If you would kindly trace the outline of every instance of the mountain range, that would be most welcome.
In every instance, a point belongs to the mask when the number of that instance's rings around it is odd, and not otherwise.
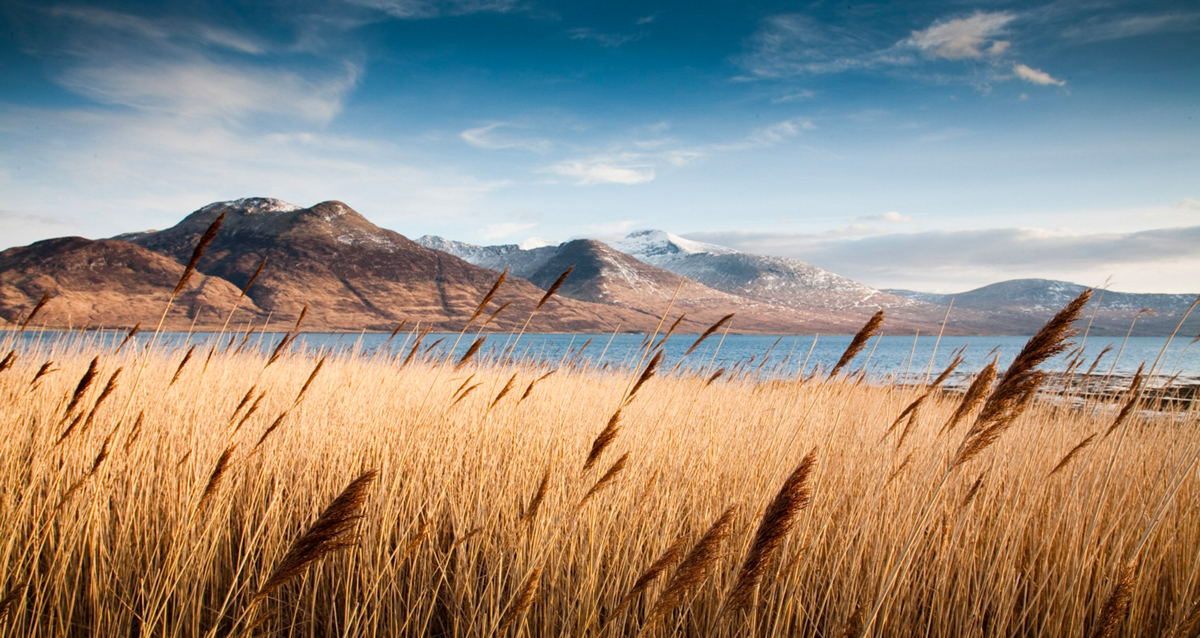
[[[156,322],[200,236],[222,212],[224,223],[196,267],[197,273],[174,303],[164,325],[172,329],[220,327],[235,306],[232,325],[288,328],[307,304],[305,327],[311,330],[391,330],[402,321],[454,332],[462,327],[504,268],[509,275],[488,309],[489,329],[516,330],[532,315],[529,330],[575,332],[650,331],[665,317],[683,332],[699,332],[726,314],[735,313],[734,331],[767,333],[852,333],[876,310],[886,310],[885,334],[935,333],[953,302],[946,334],[1028,334],[1084,288],[1075,284],[1043,280],[1013,280],[954,295],[876,289],[796,259],[749,254],[655,230],[638,231],[610,245],[593,239],[576,239],[555,246],[536,241],[521,245],[479,246],[429,235],[414,241],[374,224],[342,202],[328,201],[305,209],[270,198],[247,198],[204,206],[167,230],[127,233],[110,239],[58,238],[0,251],[0,319],[19,322],[45,292],[53,295],[38,321],[50,327],[114,327]],[[1169,334],[1193,300],[1190,295],[1146,295],[1106,292],[1093,323],[1092,332],[1123,334],[1136,314],[1139,334]],[[572,272],[549,303],[532,313],[545,291],[569,267]],[[242,291],[263,263],[262,271],[242,297]]]

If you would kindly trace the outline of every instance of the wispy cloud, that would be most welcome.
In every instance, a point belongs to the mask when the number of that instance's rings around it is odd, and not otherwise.
[[[631,185],[646,183],[655,180],[656,168],[661,166],[680,167],[690,165],[716,155],[770,147],[787,142],[807,131],[815,130],[816,126],[807,118],[792,118],[753,130],[740,139],[724,143],[704,144],[688,144],[672,138],[640,139],[581,158],[566,160],[545,168],[542,172],[573,178],[577,185],[586,186],[609,183]]]
[[[246,54],[262,54],[265,50],[264,43],[252,37],[202,21],[173,19],[154,19],[92,7],[78,6],[55,6],[46,11],[51,18],[68,20],[95,30],[118,32],[137,39],[155,42],[161,46],[176,48],[183,44],[197,44],[223,48]]]
[[[394,18],[405,19],[427,19],[448,16],[460,16],[481,13],[508,13],[519,8],[518,0],[344,0],[348,3],[379,10]]]
[[[574,40],[587,40],[597,42],[602,46],[608,48],[616,48],[628,43],[638,40],[645,36],[645,32],[640,32],[628,34],[612,33],[608,33],[600,32],[590,28],[574,28],[567,31],[568,36]]]
[[[860,222],[881,222],[889,224],[906,224],[913,221],[911,217],[903,215],[895,211],[890,211],[880,214],[861,215],[851,218],[851,221]]]
[[[652,181],[655,177],[654,166],[631,164],[621,165],[604,158],[564,161],[549,167],[544,171],[574,179],[577,185],[584,186],[607,184],[636,185]]]
[[[1200,11],[1134,15],[1095,17],[1072,24],[1063,31],[1063,36],[1070,40],[1081,42],[1098,42],[1150,35],[1160,33],[1184,33],[1200,30]]]
[[[497,132],[498,128],[513,126],[507,122],[497,122],[480,127],[464,130],[459,135],[462,140],[468,144],[475,147],[490,150],[516,149],[542,153],[548,152],[553,144],[548,140],[540,138],[521,138],[509,135],[502,135]]]
[[[913,32],[911,36],[901,43],[916,48],[930,56],[952,60],[1000,55],[1009,47],[1010,42],[994,37],[1003,33],[1007,25],[1015,19],[1015,14],[1003,12],[978,12],[968,17],[937,21],[928,28]]]
[[[1039,85],[1044,85],[1064,86],[1067,82],[1055,78],[1048,74],[1038,69],[1034,69],[1026,65],[1018,63],[1014,65],[1013,72],[1016,77],[1027,82]]]
[[[1021,16],[1009,11],[978,11],[968,16],[939,19],[897,41],[863,27],[822,22],[801,14],[776,15],[765,19],[756,33],[748,40],[745,51],[733,60],[750,76],[738,76],[742,80],[787,78],[796,76],[840,73],[853,71],[897,74],[939,83],[954,82],[972,85],[986,93],[993,83],[1016,78],[1040,84],[1066,84],[1047,73],[1013,61],[1012,28]],[[802,92],[774,100],[780,102],[811,97]]]
[[[885,64],[902,64],[911,62],[911,57],[878,48],[871,34],[863,30],[840,25],[822,23],[808,16],[799,14],[783,14],[766,18],[760,28],[749,40],[746,52],[733,60],[754,77],[775,78],[806,74],[834,73],[848,70],[869,68]]]
[[[340,112],[345,96],[358,82],[359,68],[348,64],[340,74],[324,77],[305,77],[290,71],[245,68],[198,59],[162,61],[147,59],[131,65],[127,62],[85,62],[64,71],[58,79],[64,87],[102,103],[126,106],[141,110],[164,112],[187,117],[219,117],[237,119],[259,114],[291,116],[314,122],[328,122]]]

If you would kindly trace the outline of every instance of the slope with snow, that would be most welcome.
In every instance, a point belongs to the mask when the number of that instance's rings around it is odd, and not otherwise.
[[[697,281],[715,289],[776,305],[811,311],[874,311],[878,309],[914,306],[915,302],[883,292],[796,259],[747,254],[726,247],[689,240],[660,230],[635,231],[613,246],[636,258]]]

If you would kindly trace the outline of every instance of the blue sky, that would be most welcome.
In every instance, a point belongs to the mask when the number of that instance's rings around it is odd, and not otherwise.
[[[953,292],[1016,276],[1055,278],[1145,292],[1200,292],[1200,8],[1191,2],[961,2],[856,4],[819,2],[552,2],[537,0],[399,0],[49,3],[0,1],[0,248],[68,234],[98,237],[168,225],[209,202],[248,196],[273,196],[301,206],[340,199],[381,225],[413,237],[428,233],[484,244],[586,236],[612,239],[634,229],[656,228],[749,251],[797,257],[873,285]]]

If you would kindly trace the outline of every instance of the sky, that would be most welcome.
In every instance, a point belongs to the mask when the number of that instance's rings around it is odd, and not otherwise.
[[[413,238],[429,233],[482,245],[590,237],[612,239],[651,227],[749,252],[798,258],[874,286],[952,293],[1019,276],[1060,279],[1132,292],[1200,293],[1200,7],[1194,3],[1105,0],[856,3],[748,1],[553,2],[548,0],[338,0],[37,2],[0,0],[0,249],[67,234],[95,238],[170,225],[207,203],[253,196],[273,197],[301,206],[340,199],[375,223]]]

